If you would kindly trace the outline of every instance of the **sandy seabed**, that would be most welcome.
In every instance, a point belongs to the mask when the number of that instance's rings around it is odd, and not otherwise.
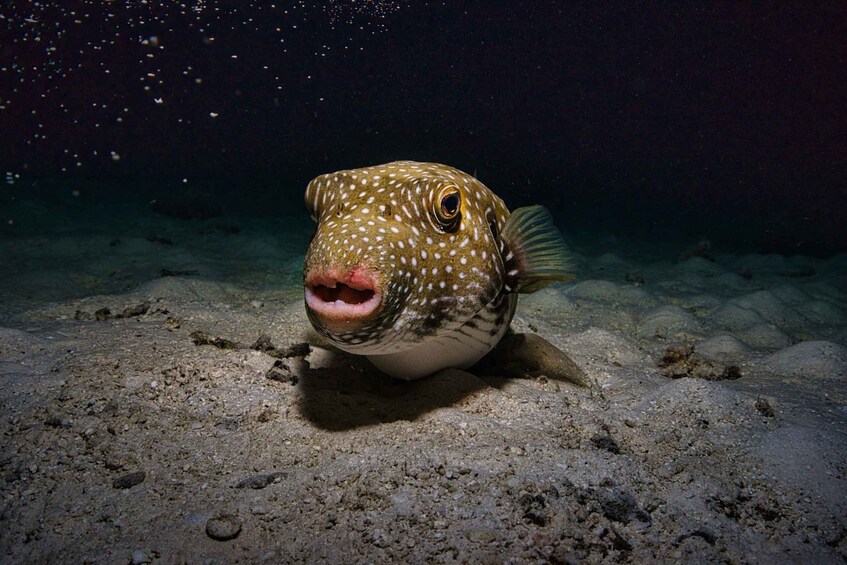
[[[667,562],[844,563],[847,552],[847,255],[826,259],[754,255],[690,257],[608,241],[575,248],[576,281],[522,297],[513,327],[517,332],[537,334],[563,350],[588,376],[593,386],[581,387],[545,374],[509,379],[491,369],[471,373],[453,370],[409,384],[379,375],[365,360],[333,351],[314,337],[303,311],[300,268],[310,227],[296,222],[291,235],[257,222],[181,221],[150,216],[39,235],[36,230],[1,239],[0,366],[2,413],[0,560],[5,563],[455,562],[490,563]]]

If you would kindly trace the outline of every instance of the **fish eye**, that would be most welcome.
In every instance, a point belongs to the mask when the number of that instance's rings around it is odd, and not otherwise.
[[[460,202],[458,193],[450,193],[442,198],[441,203],[441,213],[446,217],[451,217],[457,214]]]
[[[461,203],[461,198],[458,190],[453,187],[445,188],[440,194],[436,206],[436,215],[440,223],[446,227],[453,227],[459,215]]]

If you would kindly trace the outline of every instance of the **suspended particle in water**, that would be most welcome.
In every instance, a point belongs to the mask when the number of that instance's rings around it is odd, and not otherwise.
[[[352,25],[358,22],[374,25],[381,28],[384,26],[378,22],[408,5],[408,1],[377,0],[330,0],[324,3],[324,11],[329,17],[332,23],[341,23]]]

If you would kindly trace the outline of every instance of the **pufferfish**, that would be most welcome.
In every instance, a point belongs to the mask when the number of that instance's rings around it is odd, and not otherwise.
[[[308,184],[304,201],[317,226],[306,255],[304,270],[305,304],[309,320],[319,334],[343,351],[366,356],[380,371],[399,379],[417,379],[447,368],[470,368],[495,346],[507,331],[515,312],[518,293],[531,293],[554,281],[570,281],[568,250],[548,211],[542,205],[519,208],[510,213],[504,202],[476,178],[452,167],[435,163],[401,161],[320,175]]]

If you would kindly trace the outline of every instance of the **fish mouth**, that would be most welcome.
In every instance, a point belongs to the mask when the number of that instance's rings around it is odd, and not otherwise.
[[[382,302],[382,294],[379,290],[378,279],[372,271],[363,267],[356,267],[347,271],[336,269],[313,269],[305,276],[305,299],[307,308],[328,330],[337,331],[353,329],[375,316]]]

